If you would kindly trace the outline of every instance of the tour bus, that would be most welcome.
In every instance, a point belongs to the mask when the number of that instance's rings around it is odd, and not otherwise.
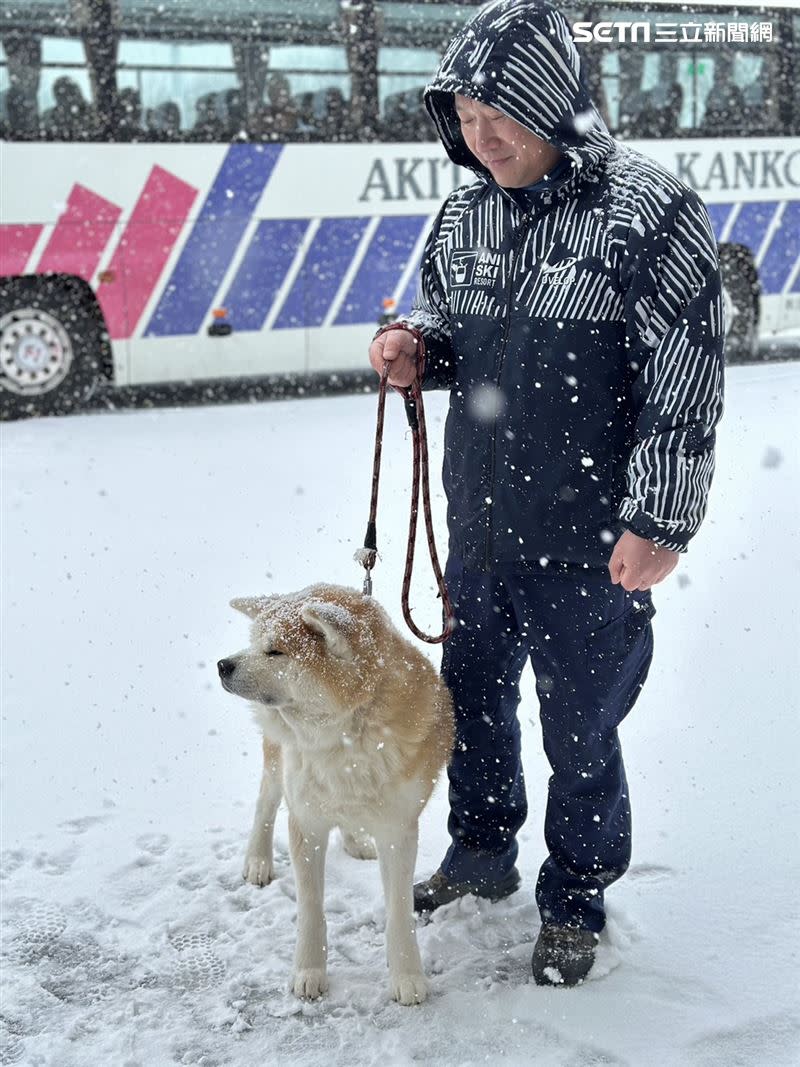
[[[444,157],[422,103],[422,92],[448,41],[473,10],[472,4],[429,0],[13,0],[5,0],[0,33],[0,395],[4,417],[79,409],[94,389],[161,383],[308,382],[365,370],[367,345],[381,316],[401,315],[411,306],[426,231],[447,191],[472,178]],[[800,329],[800,129],[799,12],[786,4],[619,2],[562,5],[582,53],[594,98],[614,136],[664,164],[705,198],[717,237],[724,274],[729,359],[753,359],[764,340]]]

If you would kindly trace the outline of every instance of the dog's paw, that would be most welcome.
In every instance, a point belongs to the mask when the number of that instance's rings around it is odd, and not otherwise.
[[[377,858],[377,850],[373,838],[368,834],[360,832],[348,832],[342,831],[343,846],[346,852],[351,856],[358,859],[369,860],[373,860]]]
[[[255,854],[248,854],[245,859],[243,871],[243,877],[245,881],[258,887],[268,886],[275,876],[271,856],[266,856]]]
[[[390,977],[390,987],[392,998],[403,1005],[421,1004],[426,1000],[428,993],[428,983],[426,978],[422,973],[412,974],[397,974]]]
[[[299,970],[295,973],[293,979],[293,991],[295,996],[302,999],[317,999],[328,990],[328,982],[327,975],[324,969],[316,969],[311,968]]]

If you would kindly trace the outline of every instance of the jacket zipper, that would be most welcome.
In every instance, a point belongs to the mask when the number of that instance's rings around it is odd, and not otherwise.
[[[524,240],[525,230],[530,217],[528,213],[523,213],[512,243],[506,296],[507,302],[507,308],[502,337],[499,360],[497,365],[495,385],[498,390],[500,386],[500,378],[510,331],[514,276],[517,256]],[[487,572],[490,565],[492,509],[494,501],[495,462],[497,423],[497,414],[494,415],[491,442],[490,474],[488,494],[491,502],[488,506],[486,537],[485,542],[485,565]]]

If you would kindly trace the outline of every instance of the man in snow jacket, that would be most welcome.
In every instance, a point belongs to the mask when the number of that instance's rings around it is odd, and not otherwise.
[[[714,463],[714,428],[722,411],[722,299],[716,247],[705,208],[697,195],[652,161],[615,142],[588,94],[567,21],[542,0],[496,0],[480,10],[454,38],[424,99],[450,159],[474,172],[477,180],[449,195],[432,227],[423,258],[418,302],[406,320],[380,331],[369,352],[375,370],[390,362],[390,384],[407,387],[420,369],[423,387],[450,389],[443,476],[448,502],[449,553],[446,577],[459,625],[443,651],[442,672],[454,695],[458,734],[449,772],[451,845],[437,873],[415,887],[415,907],[424,912],[471,891],[496,900],[518,888],[516,836],[527,814],[517,715],[520,674],[529,656],[535,672],[546,754],[551,766],[544,834],[549,852],[535,887],[542,923],[532,963],[539,984],[576,984],[588,973],[605,919],[604,888],[624,874],[631,857],[630,809],[617,729],[644,685],[652,654],[651,587],[669,574],[703,519]]]

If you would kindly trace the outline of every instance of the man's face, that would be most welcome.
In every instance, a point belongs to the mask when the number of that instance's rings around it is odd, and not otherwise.
[[[470,151],[489,171],[496,182],[502,187],[517,188],[528,186],[539,180],[555,166],[561,157],[561,151],[536,136],[514,120],[490,107],[459,94],[455,94],[455,104],[463,137]]]

